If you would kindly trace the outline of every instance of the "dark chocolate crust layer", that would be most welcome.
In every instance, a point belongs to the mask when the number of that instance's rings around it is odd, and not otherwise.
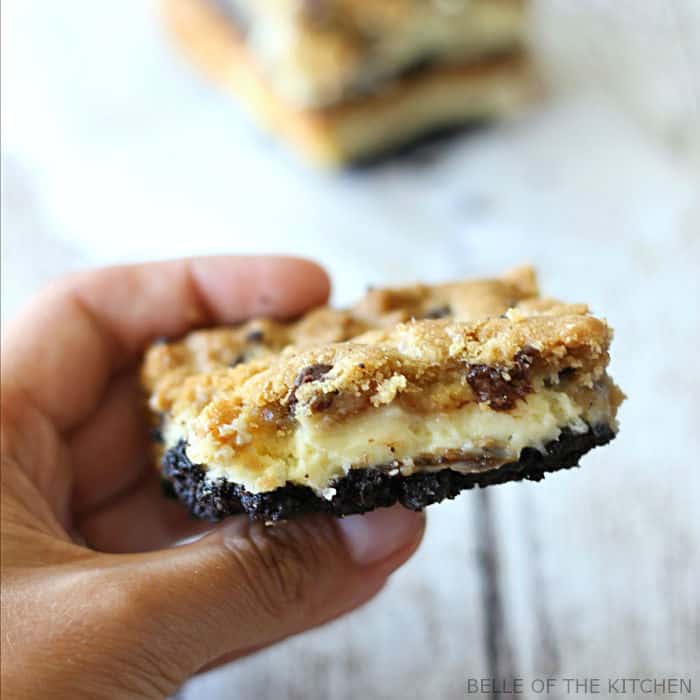
[[[339,517],[365,512],[399,503],[412,510],[420,510],[431,504],[456,497],[462,490],[521,480],[540,481],[546,473],[576,466],[583,455],[593,448],[610,442],[616,435],[608,425],[596,425],[583,435],[565,429],[557,440],[548,443],[544,454],[533,448],[522,449],[519,460],[482,473],[462,474],[447,467],[433,472],[416,473],[410,476],[391,475],[384,470],[373,468],[351,469],[347,475],[333,483],[336,493],[331,501],[318,496],[308,487],[290,484],[270,492],[254,494],[246,491],[242,486],[223,480],[210,482],[205,479],[205,469],[192,463],[186,455],[186,444],[183,440],[165,453],[162,468],[164,488],[184,502],[195,517],[215,521],[231,515],[244,512],[252,519],[268,521],[286,520],[309,512],[326,512]]]
[[[485,131],[493,124],[494,120],[483,117],[472,117],[450,124],[439,126],[429,126],[415,134],[407,140],[381,148],[377,149],[371,153],[349,159],[342,165],[346,170],[360,173],[403,162],[417,166],[424,165],[429,165],[440,157],[444,149],[453,141],[462,137],[471,137]]]

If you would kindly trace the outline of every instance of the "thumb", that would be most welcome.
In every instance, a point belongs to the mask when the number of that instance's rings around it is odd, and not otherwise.
[[[214,659],[239,655],[322,623],[365,602],[380,590],[389,574],[409,558],[419,544],[424,528],[424,516],[398,506],[340,520],[318,515],[269,526],[239,518],[231,520],[199,541],[169,550],[131,557],[126,586],[140,604],[133,609],[144,626],[142,638],[160,669],[175,662],[183,680]]]

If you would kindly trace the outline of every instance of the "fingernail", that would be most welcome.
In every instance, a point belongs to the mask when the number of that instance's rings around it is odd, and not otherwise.
[[[365,566],[386,558],[415,541],[424,527],[425,518],[423,514],[414,512],[398,505],[397,507],[381,509],[362,515],[351,516],[337,521],[351,557],[358,565]]]

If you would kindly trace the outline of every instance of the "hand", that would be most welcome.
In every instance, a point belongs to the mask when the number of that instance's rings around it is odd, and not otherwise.
[[[337,521],[326,516],[308,517],[269,528],[241,517],[229,519],[193,543],[175,547],[176,541],[212,528],[188,517],[182,504],[163,499],[149,456],[138,373],[139,358],[146,345],[157,336],[179,336],[192,327],[241,321],[252,316],[290,317],[326,300],[329,285],[325,274],[312,263],[292,259],[219,257],[115,268],[83,273],[54,284],[37,297],[5,333],[2,354],[2,686],[7,697],[18,698],[157,698],[167,696],[196,671],[239,657],[349,611],[378,593],[389,575],[413,553],[422,535],[424,518],[399,507]]]

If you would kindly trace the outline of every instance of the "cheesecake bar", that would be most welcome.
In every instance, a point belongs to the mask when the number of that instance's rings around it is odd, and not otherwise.
[[[165,0],[165,15],[174,36],[189,56],[220,84],[236,93],[265,128],[277,133],[312,160],[329,165],[368,160],[435,131],[512,112],[532,97],[534,84],[525,50],[526,0],[250,0]]]
[[[145,358],[143,377],[158,424],[159,466],[169,489],[186,503],[193,515],[214,520],[239,512],[270,522],[317,510],[341,516],[399,503],[415,510],[455,495],[464,489],[522,479],[539,480],[547,472],[576,465],[584,453],[611,440],[617,431],[616,411],[624,396],[607,374],[611,329],[582,305],[570,305],[539,297],[532,270],[519,269],[501,279],[373,291],[349,310],[320,309],[295,322],[253,321],[240,327],[196,332],[179,341],[154,345]]]

